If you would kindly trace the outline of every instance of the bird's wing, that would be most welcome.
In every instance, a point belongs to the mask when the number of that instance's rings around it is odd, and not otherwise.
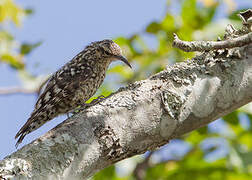
[[[52,75],[47,84],[44,91],[41,94],[38,99],[36,103],[35,108],[30,117],[27,121],[18,132],[15,137],[15,139],[19,137],[20,135],[24,134],[24,137],[20,137],[21,141],[19,139],[18,141],[22,142],[22,138],[23,139],[26,134],[23,133],[27,132],[26,131],[32,123],[32,122],[37,119],[33,117],[35,117],[45,110],[46,106],[53,106],[58,103],[63,99],[61,98],[70,98],[74,95],[74,91],[79,88],[81,82],[85,81],[92,74],[91,70],[87,70],[83,71],[80,73],[76,73],[75,76],[71,76],[71,68],[65,68],[64,70],[64,66]],[[71,67],[71,64],[68,64],[69,67]]]

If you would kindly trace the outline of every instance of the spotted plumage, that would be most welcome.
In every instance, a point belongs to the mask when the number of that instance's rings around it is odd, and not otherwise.
[[[30,117],[20,130],[18,132],[15,137],[19,139],[16,144],[16,148],[20,144],[26,135],[35,130],[47,122],[51,120],[57,116],[61,114],[67,113],[73,110],[78,106],[82,104],[90,98],[97,90],[103,81],[104,80],[106,71],[110,63],[115,60],[120,60],[127,64],[130,68],[131,67],[127,59],[123,57],[122,52],[119,46],[111,40],[105,40],[94,42],[89,45],[82,51],[52,75],[47,84],[44,90],[39,97],[37,101],[34,109]]]

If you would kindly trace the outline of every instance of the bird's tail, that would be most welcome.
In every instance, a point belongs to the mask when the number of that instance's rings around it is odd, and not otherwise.
[[[27,121],[17,133],[15,136],[15,139],[19,138],[18,139],[16,145],[15,144],[16,148],[17,148],[20,143],[22,143],[23,140],[26,135],[37,129],[45,123],[41,123],[46,121],[45,117],[41,117],[37,112],[33,112],[35,113],[32,113],[30,118]]]
[[[53,119],[58,114],[53,113],[49,114],[51,113],[48,111],[43,112],[43,113],[40,111],[35,111],[31,114],[30,118],[27,121],[17,133],[15,136],[15,139],[19,138],[18,139],[16,145],[16,149],[20,143],[22,143],[23,140],[26,135],[34,131],[40,127],[47,122]],[[50,110],[51,112],[52,110],[52,109]]]
[[[21,133],[20,135],[17,136],[16,134],[15,139],[18,137],[19,137],[16,144],[15,145],[16,148],[18,148],[18,145],[23,142],[22,142],[25,136],[28,134],[28,132]],[[20,136],[20,137],[19,137]]]
[[[17,148],[20,143],[22,143],[23,140],[25,136],[31,132],[31,125],[33,124],[32,121],[33,120],[32,115],[27,121],[17,133],[15,136],[15,139],[19,138],[18,139],[16,145],[15,144],[16,148]]]

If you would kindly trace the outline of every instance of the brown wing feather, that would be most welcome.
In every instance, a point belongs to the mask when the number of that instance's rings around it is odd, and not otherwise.
[[[45,97],[46,93],[51,91],[54,88],[55,84],[53,76],[52,77],[49,81],[45,88],[45,89],[41,94],[38,99],[35,105],[35,108],[33,112],[32,112],[30,117],[26,122],[21,128],[15,136],[15,139],[19,137],[20,135],[26,131],[30,124],[34,121],[34,117],[42,111],[43,111],[45,107],[42,105],[41,104],[39,108],[39,103],[41,100],[42,102]],[[63,89],[61,89],[56,95],[60,94],[60,92],[61,94]],[[54,99],[51,99],[47,102],[50,103],[52,103],[50,102]],[[21,138],[20,136],[19,140]]]
[[[77,73],[73,80],[68,78],[71,76],[58,78],[62,75],[60,74],[64,75],[64,71],[62,74],[62,67],[60,72],[60,70],[55,73],[50,79],[43,92],[39,97],[36,103],[35,108],[30,117],[27,121],[18,132],[15,137],[15,139],[19,137],[18,141],[17,142],[16,147],[20,144],[26,135],[30,133],[28,130],[29,130],[31,124],[35,121],[38,114],[44,111],[46,107],[40,104],[45,104],[47,105],[52,103],[55,104],[59,103],[62,99],[68,97],[66,96],[74,95],[74,93],[68,93],[64,94],[64,98],[63,93],[70,87],[75,87],[75,89],[69,88],[73,91],[79,88],[80,84],[79,82],[82,82],[86,80],[92,74],[89,71],[78,74]],[[58,89],[53,96],[54,98],[52,98],[45,102],[43,102],[48,92],[52,92],[55,88],[56,85]]]

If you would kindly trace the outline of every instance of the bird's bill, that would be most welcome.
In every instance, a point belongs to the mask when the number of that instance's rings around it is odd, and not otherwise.
[[[117,56],[115,57],[122,61],[131,68],[132,68],[132,67],[128,61],[124,56]]]

